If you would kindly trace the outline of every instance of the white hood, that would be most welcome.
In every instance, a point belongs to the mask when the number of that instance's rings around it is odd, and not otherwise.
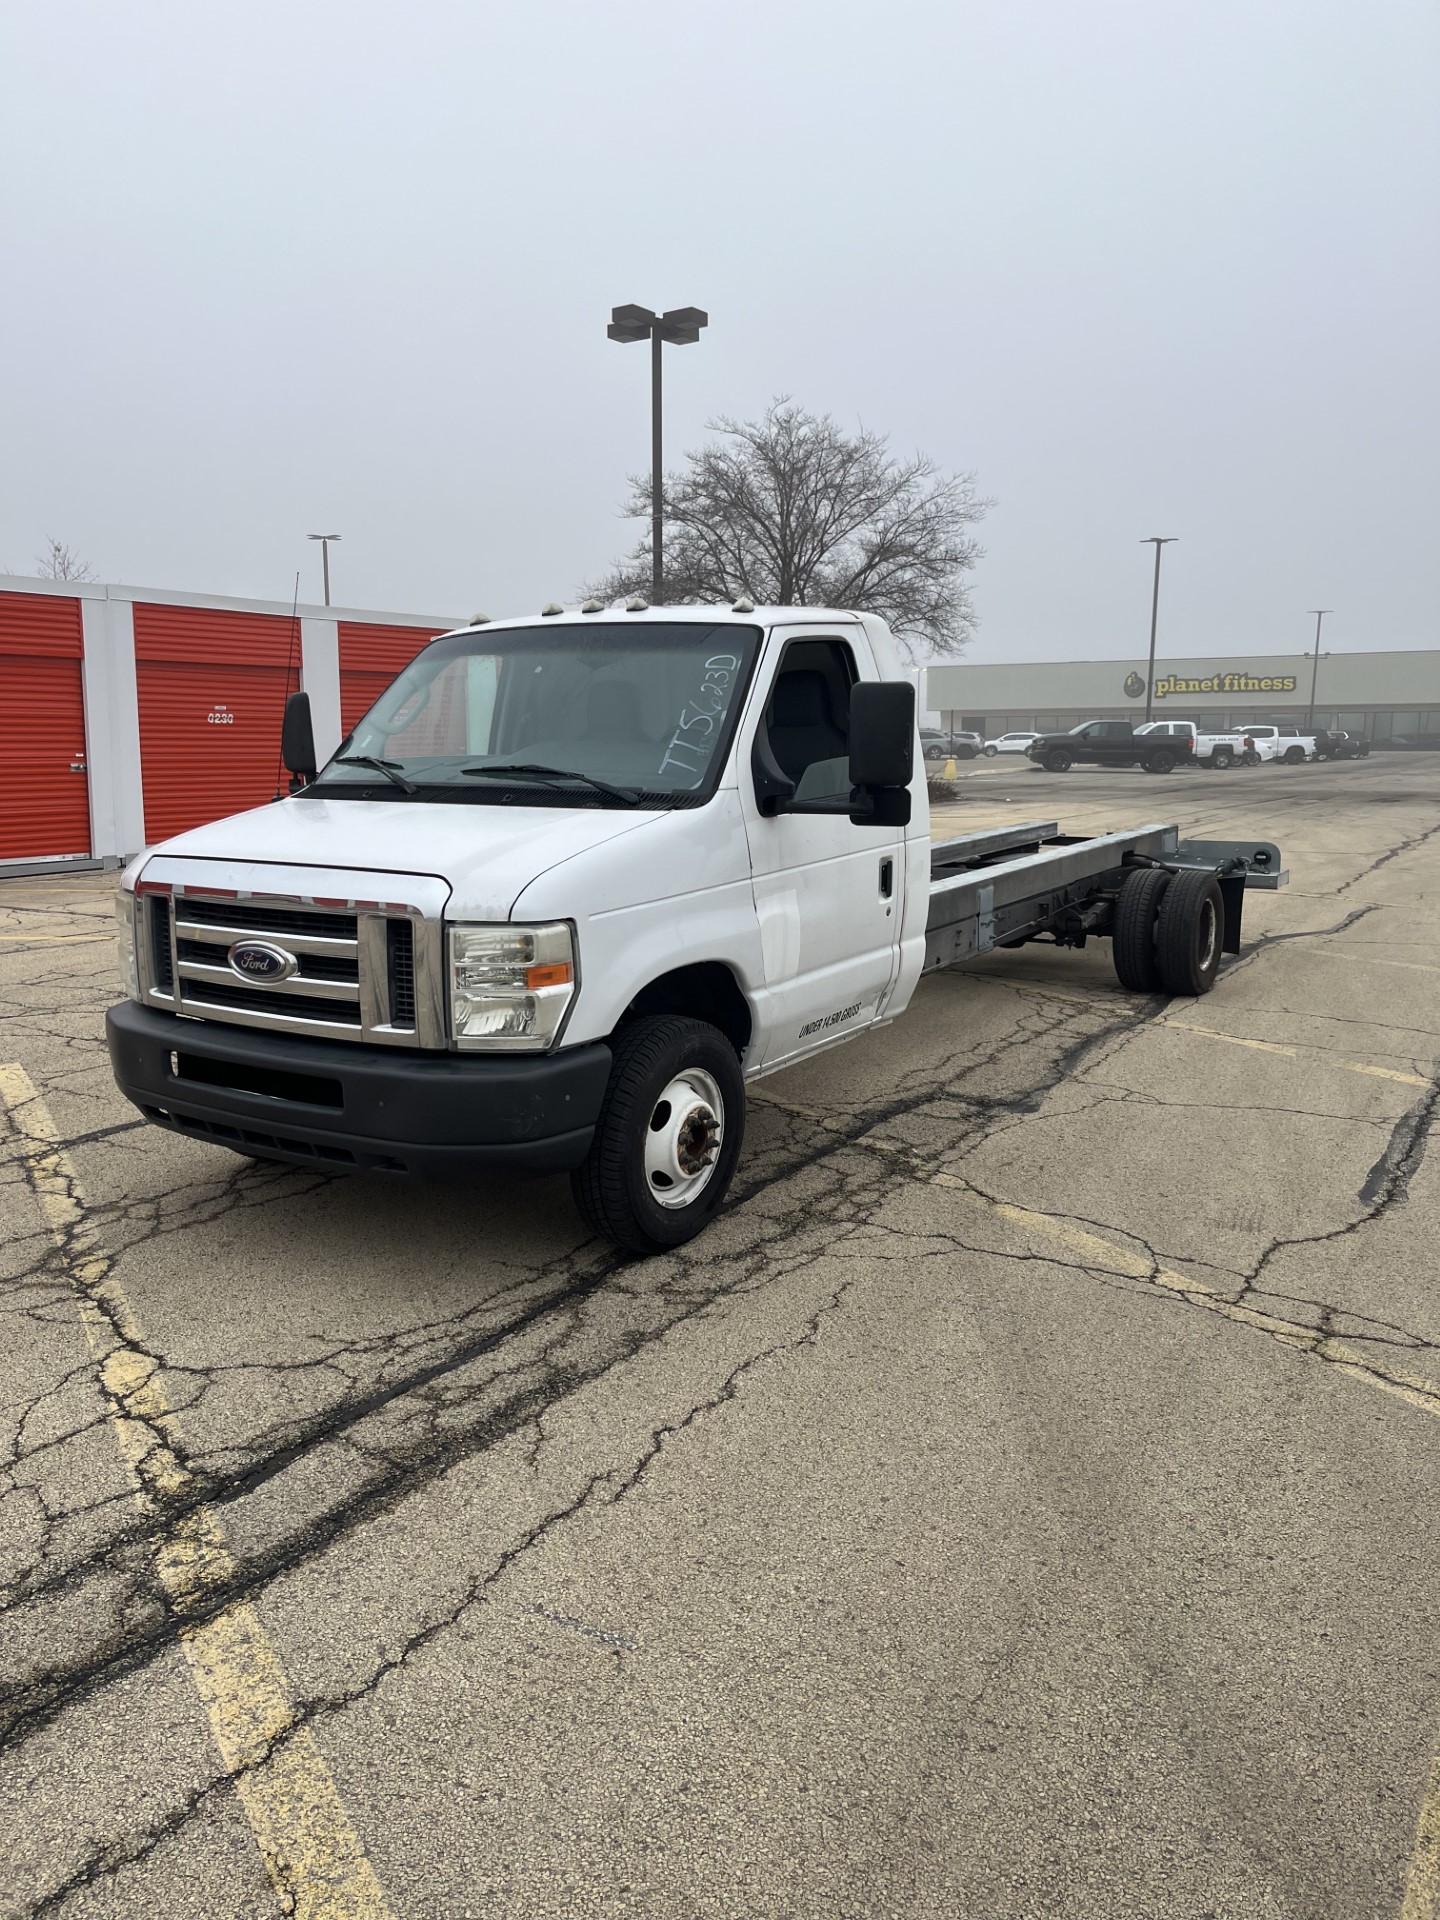
[[[200,827],[149,850],[135,866],[136,873],[152,855],[228,863],[252,862],[336,870],[438,876],[453,888],[449,912],[458,917],[505,920],[522,891],[554,866],[626,834],[654,825],[663,816],[653,811],[512,806],[500,804],[443,804],[291,798]]]

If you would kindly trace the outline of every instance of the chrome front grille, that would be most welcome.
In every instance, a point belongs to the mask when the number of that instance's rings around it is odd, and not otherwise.
[[[435,1048],[446,1045],[440,1002],[440,917],[419,904],[313,898],[207,887],[186,877],[164,882],[152,880],[148,868],[140,886],[146,901],[139,957],[144,1002],[191,1017],[316,1037]],[[230,960],[231,949],[239,942],[261,942],[282,952],[294,967],[273,982],[240,971]]]

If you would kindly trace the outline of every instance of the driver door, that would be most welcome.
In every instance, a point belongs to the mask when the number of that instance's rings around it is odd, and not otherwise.
[[[750,752],[757,730],[764,728],[774,760],[796,785],[795,802],[848,796],[849,694],[858,677],[857,652],[866,645],[862,634],[853,630],[842,637],[808,633],[782,639],[765,702],[747,727],[738,761],[764,967],[764,1043],[756,1064],[769,1067],[803,1055],[880,1017],[897,974],[904,880],[904,828],[853,825],[845,811],[761,813],[750,768]]]

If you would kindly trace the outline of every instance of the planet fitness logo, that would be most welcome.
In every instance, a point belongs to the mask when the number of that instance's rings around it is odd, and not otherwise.
[[[1132,671],[1124,681],[1123,690],[1127,697],[1134,699],[1140,698],[1146,692],[1146,680],[1137,672]]]

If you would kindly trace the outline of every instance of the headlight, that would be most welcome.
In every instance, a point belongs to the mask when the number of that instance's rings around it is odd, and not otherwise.
[[[571,928],[563,922],[534,926],[452,926],[449,930],[449,968],[452,1032],[458,1048],[506,1051],[543,1051],[553,1044],[575,991],[575,956]]]
[[[139,1000],[140,994],[136,949],[135,917],[136,913],[136,899],[133,893],[122,889],[116,895],[116,910],[120,965],[123,988],[128,997]]]

